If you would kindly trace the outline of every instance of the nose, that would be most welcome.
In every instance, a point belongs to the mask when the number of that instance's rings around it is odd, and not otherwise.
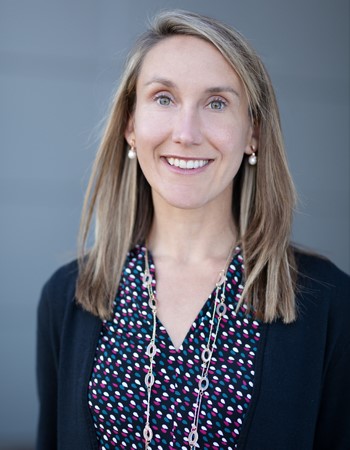
[[[174,119],[173,128],[173,135],[172,133],[173,142],[183,144],[181,145],[187,146],[198,145],[202,143],[202,136],[200,119],[199,114],[195,107],[187,106],[183,106],[177,113]]]

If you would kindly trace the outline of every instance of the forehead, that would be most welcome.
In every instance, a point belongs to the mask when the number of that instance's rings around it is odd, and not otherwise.
[[[218,85],[230,83],[235,87],[241,89],[241,82],[234,69],[214,45],[202,39],[192,36],[178,35],[165,38],[154,46],[145,56],[138,79],[138,84],[148,83],[153,78],[176,78],[185,80],[189,83],[198,86],[208,84]]]

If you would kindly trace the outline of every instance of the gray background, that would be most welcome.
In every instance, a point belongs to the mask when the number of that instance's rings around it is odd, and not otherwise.
[[[204,13],[223,20],[239,29],[260,53],[271,74],[279,100],[289,161],[300,197],[294,228],[294,240],[328,256],[345,271],[350,271],[349,239],[349,0],[283,0],[153,1],[31,0],[0,0],[0,207],[1,221],[0,246],[1,302],[0,325],[0,448],[9,450],[12,444],[33,445],[38,408],[35,385],[35,318],[37,302],[41,286],[55,268],[74,257],[79,219],[84,191],[112,92],[117,84],[121,64],[136,35],[144,29],[147,18],[161,8],[179,7]]]

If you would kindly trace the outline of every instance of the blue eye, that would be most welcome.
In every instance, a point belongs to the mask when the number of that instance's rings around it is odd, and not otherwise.
[[[168,96],[162,95],[160,95],[156,97],[156,102],[162,106],[169,106],[171,104],[171,100]]]
[[[210,108],[214,110],[223,110],[226,105],[226,104],[223,100],[218,99],[211,101],[209,104]]]

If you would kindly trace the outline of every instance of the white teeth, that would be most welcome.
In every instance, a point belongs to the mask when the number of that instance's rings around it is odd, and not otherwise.
[[[178,167],[182,169],[194,169],[198,168],[203,167],[209,163],[209,160],[186,160],[169,157],[171,158],[166,158],[168,163],[172,166]]]

